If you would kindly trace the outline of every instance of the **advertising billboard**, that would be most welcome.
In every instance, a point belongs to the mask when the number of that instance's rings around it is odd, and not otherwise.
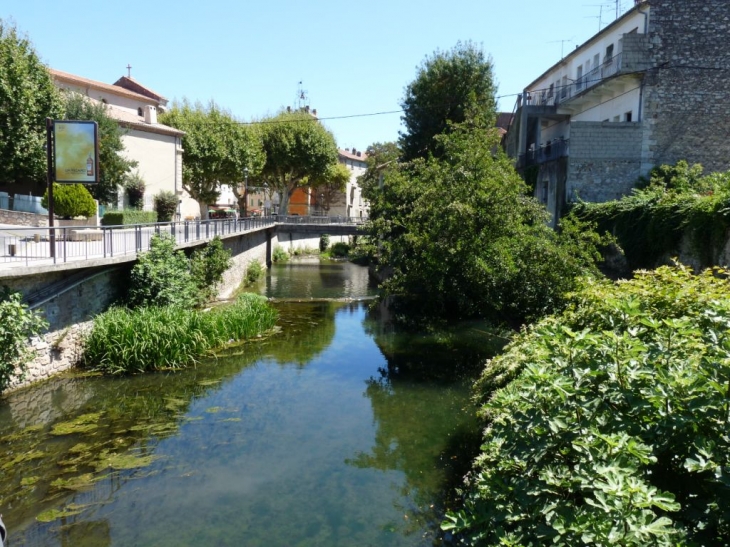
[[[96,122],[90,121],[63,121],[57,120],[53,122],[54,156],[54,181],[61,183],[98,183],[98,126]]]

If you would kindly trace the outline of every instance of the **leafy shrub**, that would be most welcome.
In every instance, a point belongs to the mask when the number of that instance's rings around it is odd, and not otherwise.
[[[653,272],[638,272],[635,280],[617,283],[590,281],[574,296],[566,313],[546,319],[524,332],[501,355],[490,362],[477,388],[484,401],[480,414],[489,422],[474,473],[468,478],[463,510],[448,514],[442,528],[459,530],[478,545],[722,545],[730,535],[730,444],[728,387],[730,379],[730,286],[726,272],[715,270],[694,277],[687,269],[665,267]],[[512,378],[516,378],[494,394],[491,390]]]
[[[138,172],[135,172],[128,175],[124,186],[130,208],[142,209],[144,202],[144,196],[146,188],[146,184],[144,180]]]
[[[263,274],[264,270],[262,264],[257,260],[252,260],[248,265],[246,272],[246,284],[252,284],[259,280]]]
[[[124,308],[113,308],[95,318],[92,330],[84,343],[84,362],[86,367],[111,374],[136,373],[154,370],[181,368],[195,363],[212,349],[226,345],[229,341],[250,338],[272,328],[276,322],[277,312],[268,305],[265,297],[245,293],[233,304],[216,308],[208,312],[172,306],[160,307],[148,307],[131,310]]]
[[[131,307],[152,306],[171,306],[190,307],[198,301],[198,289],[196,281],[190,271],[189,261],[183,252],[175,250],[175,240],[167,234],[153,235],[150,241],[150,250],[140,255],[137,264],[133,267],[130,277],[128,300]]]
[[[154,196],[154,208],[157,214],[157,218],[159,222],[170,222],[173,218],[177,210],[179,198],[172,192],[163,190]]]
[[[54,183],[53,187],[54,201],[54,214],[59,217],[64,218],[86,217],[87,218],[95,216],[97,212],[97,207],[96,203],[91,195],[84,185],[80,184],[63,184]],[[43,208],[48,208],[49,205],[47,189],[41,201]]]
[[[320,236],[319,249],[321,253],[323,253],[328,249],[330,240],[330,236],[327,234],[323,234]]]
[[[330,255],[337,258],[343,258],[349,255],[350,247],[347,243],[341,242],[337,242],[331,246]]]
[[[285,262],[289,259],[289,255],[281,246],[277,245],[273,250],[272,255],[272,262]]]
[[[203,247],[194,251],[191,257],[190,264],[190,269],[193,281],[198,290],[198,299],[201,304],[215,297],[216,286],[222,281],[223,275],[231,266],[231,251],[223,248],[223,243],[218,235]]]
[[[37,313],[29,309],[22,301],[22,297],[20,293],[12,291],[4,286],[0,293],[0,393],[6,389],[15,375],[23,377],[28,362],[32,357],[33,353],[28,344],[29,337],[39,335],[49,324]]]
[[[158,219],[157,212],[153,211],[127,210],[121,211],[110,211],[105,213],[101,220],[101,224],[104,226],[116,226],[138,224],[147,224],[156,223]]]
[[[725,244],[730,223],[730,173],[715,173],[702,177],[702,168],[699,164],[690,166],[683,160],[673,166],[665,165],[655,168],[648,179],[640,183],[640,188],[630,195],[619,200],[601,203],[580,203],[574,206],[570,213],[571,217],[595,223],[600,231],[613,233],[623,251],[632,269],[652,268],[670,255],[678,253],[682,237],[687,236],[697,259],[705,266],[716,265],[716,257]]]

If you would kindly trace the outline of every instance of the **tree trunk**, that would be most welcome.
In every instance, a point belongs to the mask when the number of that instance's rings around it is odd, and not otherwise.
[[[209,205],[199,200],[195,200],[198,202],[200,210],[200,219],[202,220],[206,220],[208,219],[209,211]]]

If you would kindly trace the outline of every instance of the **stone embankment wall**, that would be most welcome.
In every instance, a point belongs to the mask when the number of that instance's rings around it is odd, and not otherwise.
[[[12,381],[6,391],[10,392],[26,386],[49,378],[76,366],[82,354],[83,336],[91,329],[92,322],[88,321],[70,326],[64,329],[53,331],[32,339],[31,346],[36,355],[28,366],[26,373],[22,379],[17,377]]]
[[[0,224],[6,224],[15,225],[23,227],[48,227],[48,217],[46,217],[32,213],[12,211],[3,209],[0,209]]]

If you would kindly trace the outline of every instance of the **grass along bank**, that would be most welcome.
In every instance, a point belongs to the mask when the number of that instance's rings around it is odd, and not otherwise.
[[[86,368],[111,374],[134,373],[166,369],[175,369],[195,364],[206,354],[231,342],[253,338],[273,328],[277,319],[277,313],[268,303],[265,297],[252,294],[242,294],[234,303],[205,311],[174,306],[144,307],[135,309],[113,308],[95,318],[93,328],[84,345],[83,363]]]

